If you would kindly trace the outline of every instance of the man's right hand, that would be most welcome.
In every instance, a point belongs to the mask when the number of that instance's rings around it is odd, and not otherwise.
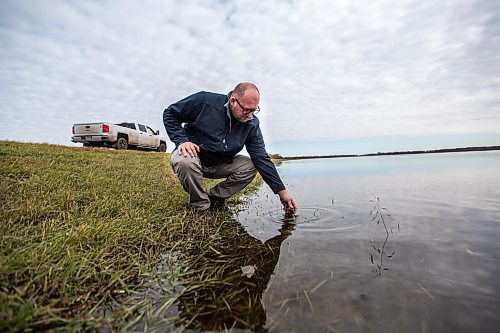
[[[191,142],[184,142],[178,146],[179,154],[185,156],[183,157],[188,157],[188,156],[192,157],[196,157],[198,154],[198,153],[200,150],[199,146]]]
[[[283,210],[285,211],[285,214],[295,214],[297,210],[297,206],[292,198],[288,193],[286,189],[282,190],[277,193],[283,206]]]

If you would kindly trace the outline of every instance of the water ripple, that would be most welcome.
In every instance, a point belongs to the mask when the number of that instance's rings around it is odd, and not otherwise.
[[[357,229],[364,227],[367,223],[367,219],[362,219],[358,217],[353,217],[349,212],[341,210],[337,208],[311,207],[301,207],[297,214],[292,216],[286,216],[281,209],[277,209],[269,211],[268,216],[273,223],[280,224],[285,222],[294,224],[297,229],[320,231],[343,231]]]

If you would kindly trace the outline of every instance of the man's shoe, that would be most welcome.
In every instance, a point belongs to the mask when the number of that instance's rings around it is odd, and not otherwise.
[[[225,199],[223,199],[223,198],[211,195],[209,195],[210,204],[210,208],[213,209],[224,209],[225,207]]]
[[[212,218],[213,216],[213,214],[209,208],[208,209],[202,210],[197,210],[195,211],[198,216],[202,218]]]

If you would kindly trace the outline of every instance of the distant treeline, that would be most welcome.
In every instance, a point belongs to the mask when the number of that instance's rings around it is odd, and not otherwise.
[[[482,151],[500,150],[500,146],[486,146],[484,147],[472,147],[454,148],[431,150],[405,151],[389,152],[383,152],[363,154],[353,154],[331,155],[302,156],[283,157],[278,154],[270,154],[271,158],[276,159],[288,160],[303,159],[330,158],[354,157],[371,156],[393,155],[414,154],[421,154],[442,153],[459,152]]]

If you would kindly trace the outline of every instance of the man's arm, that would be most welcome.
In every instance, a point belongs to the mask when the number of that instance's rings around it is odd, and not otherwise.
[[[255,130],[247,139],[246,144],[246,148],[251,158],[254,165],[264,180],[275,194],[278,194],[284,210],[288,213],[296,213],[297,207],[292,197],[288,193],[274,165],[265,149],[265,146],[262,134],[260,128],[257,126]]]
[[[177,147],[181,144],[189,141],[182,126],[183,123],[190,123],[195,121],[201,110],[205,99],[204,92],[198,92],[170,105],[163,113],[163,120],[165,128],[170,139]]]
[[[199,92],[183,99],[171,105],[166,109],[164,110],[163,117],[164,126],[171,141],[175,143],[181,155],[195,157],[200,150],[198,145],[188,141],[190,140],[186,135],[182,123],[189,123],[194,121],[200,112],[202,104],[204,101],[204,92]]]

